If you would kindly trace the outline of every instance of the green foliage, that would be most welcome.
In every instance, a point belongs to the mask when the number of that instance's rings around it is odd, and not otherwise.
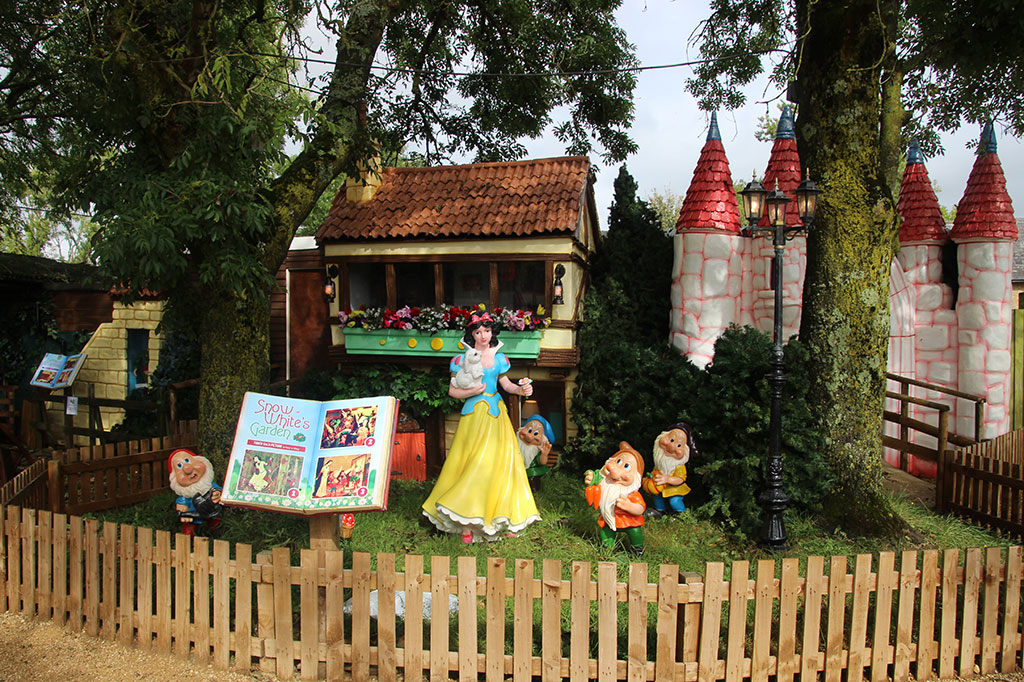
[[[788,43],[794,31],[791,9],[786,0],[710,0],[708,16],[691,37],[691,42],[699,45],[703,60],[694,68],[694,77],[686,80],[686,89],[698,99],[701,108],[709,112],[720,107],[735,109],[745,104],[745,97],[740,89],[754,80],[763,71],[762,59],[781,55],[792,58]],[[782,86],[791,76],[795,67],[790,59],[783,58],[775,62],[771,77],[774,84]]]
[[[331,372],[320,369],[311,369],[306,372],[293,387],[293,396],[298,398],[321,401],[333,400],[337,392],[334,381],[334,376]]]
[[[8,291],[5,295],[8,299],[0,309],[0,383],[26,386],[32,375],[45,353],[71,354],[79,351],[87,338],[75,333],[70,334],[59,332],[52,310],[52,302],[47,294],[33,299],[33,293],[21,291]]]
[[[0,191],[26,193],[31,167],[53,175],[53,202],[67,209],[96,211],[95,255],[111,282],[125,289],[128,301],[147,288],[202,311],[203,386],[200,433],[203,448],[214,458],[230,439],[230,418],[245,390],[262,390],[269,371],[268,293],[293,235],[340,172],[352,175],[375,150],[423,149],[420,160],[432,163],[473,154],[480,160],[514,159],[523,155],[522,136],[540,136],[556,110],[565,117],[553,127],[571,154],[603,153],[606,159],[621,160],[637,148],[626,131],[632,120],[635,55],[613,15],[621,0],[454,2],[372,0],[330,6],[289,0],[241,0],[231,3],[196,3],[185,0],[98,0],[85,6],[65,0],[15,3],[0,37],[0,102]],[[337,64],[319,82],[298,84],[295,54],[306,54],[301,30],[314,13],[319,29],[336,40]],[[282,153],[288,141],[298,141],[301,151],[289,160]],[[380,63],[397,67],[382,76]]]
[[[702,372],[674,350],[665,346],[647,347],[623,335],[604,332],[627,304],[616,282],[611,282],[606,291],[592,289],[586,300],[588,317],[580,331],[581,361],[578,388],[573,401],[573,414],[579,429],[577,438],[567,445],[563,466],[575,470],[598,467],[623,439],[648,457],[658,433],[677,421],[691,422],[701,455],[689,463],[691,493],[687,504],[701,518],[712,519],[741,536],[756,537],[762,513],[756,496],[763,490],[764,469],[769,439],[770,389],[767,377],[772,343],[766,334],[750,328],[731,327],[716,343],[715,362]],[[833,479],[820,453],[822,441],[815,431],[813,413],[806,394],[809,383],[806,349],[795,339],[785,346],[787,379],[784,396],[783,425],[784,484],[793,508],[804,514],[815,514],[833,487]]]
[[[591,275],[594,286],[601,287],[610,280],[618,281],[626,298],[622,319],[613,328],[625,330],[628,337],[641,340],[648,345],[664,344],[668,337],[669,308],[673,255],[671,237],[663,230],[661,220],[649,204],[637,197],[637,184],[623,165],[614,183],[614,197],[609,216],[609,228],[595,254]]]
[[[577,389],[573,398],[573,418],[578,428],[578,437],[568,444],[563,464],[580,470],[596,466],[614,452],[618,443],[624,439],[643,453],[648,452],[653,438],[666,426],[691,417],[679,401],[693,386],[698,370],[677,352],[665,344],[647,345],[638,339],[633,331],[637,312],[617,281],[611,278],[602,285],[593,285],[585,297],[586,316],[578,335],[581,352]]]
[[[454,412],[461,409],[461,401],[454,400],[448,394],[450,375],[446,367],[436,366],[424,371],[397,365],[370,364],[355,366],[351,374],[342,374],[334,378],[335,393],[333,398],[340,399],[379,395],[392,395],[401,402],[401,409],[417,419],[424,419],[437,409],[447,412]]]
[[[909,0],[906,4],[906,19],[901,24],[904,29],[902,46],[907,54],[906,62],[913,67],[908,70],[904,91],[908,108],[916,112],[928,112],[927,123],[942,130],[956,130],[966,120],[983,123],[993,117],[1003,119],[1015,136],[1024,135],[1024,50],[1019,40],[1010,39],[1024,31],[1024,13],[1015,0],[1000,0],[984,3],[950,3],[939,0]]]
[[[677,194],[667,187],[663,190],[652,190],[645,198],[646,203],[650,206],[657,216],[663,232],[669,236],[674,235],[684,196]]]
[[[701,516],[707,516],[746,536],[755,537],[763,514],[756,495],[764,489],[764,473],[769,441],[770,387],[767,377],[773,344],[767,334],[749,327],[730,327],[716,343],[714,361],[700,376],[696,386],[681,399],[692,419],[701,453],[700,461],[690,462],[700,478],[691,500]],[[823,442],[817,433],[807,393],[809,382],[806,348],[793,338],[785,347],[787,382],[784,388],[782,421],[784,489],[791,499],[791,508],[811,517],[821,510],[822,501],[833,490],[833,479],[821,453]]]

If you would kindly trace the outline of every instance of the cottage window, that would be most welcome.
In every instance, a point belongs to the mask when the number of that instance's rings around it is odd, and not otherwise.
[[[347,264],[347,301],[343,304],[355,309],[366,307],[384,307],[395,309],[405,306],[420,307],[444,304],[467,307],[482,303],[490,307],[497,306],[518,309],[534,309],[545,304],[547,292],[545,276],[550,270],[550,264],[545,261],[512,261],[466,260],[434,262],[411,260],[386,263],[354,261]]]
[[[407,263],[398,263],[394,264],[395,282],[395,301],[397,307],[405,306],[418,307],[433,306],[435,302],[434,267],[432,263],[411,262]]]
[[[498,305],[505,308],[524,309],[535,309],[539,306],[544,304],[545,294],[544,263],[537,261],[521,261],[519,262],[501,262],[497,264],[498,284]]]
[[[149,329],[133,329],[129,328],[127,332],[126,354],[127,358],[127,390],[129,394],[134,390],[148,387],[149,347]]]
[[[455,263],[445,263],[443,267],[444,277],[444,300],[446,304],[464,307],[468,307],[482,302],[487,303],[490,299],[490,276],[488,263],[472,262],[459,262]]]
[[[386,303],[386,276],[384,264],[376,263],[349,263],[348,268],[349,304],[354,310],[363,307],[383,307]]]

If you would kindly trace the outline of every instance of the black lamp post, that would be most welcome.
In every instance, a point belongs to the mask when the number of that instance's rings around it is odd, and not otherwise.
[[[774,292],[773,351],[768,377],[771,385],[770,445],[766,476],[766,487],[759,497],[764,513],[761,542],[768,550],[775,552],[785,551],[787,542],[783,514],[790,501],[783,488],[781,447],[782,439],[781,418],[783,387],[785,382],[782,321],[783,301],[782,290],[784,244],[798,232],[809,228],[815,214],[817,197],[820,192],[812,180],[805,179],[796,190],[797,205],[802,225],[786,227],[786,208],[791,199],[776,186],[770,194],[755,177],[741,192],[749,225],[743,230],[746,236],[763,236],[772,238],[774,250],[772,262],[771,281]],[[767,207],[768,225],[763,227],[758,224]]]

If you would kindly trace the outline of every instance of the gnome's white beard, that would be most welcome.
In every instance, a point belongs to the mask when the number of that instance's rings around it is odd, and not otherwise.
[[[526,468],[530,467],[534,460],[538,455],[540,450],[539,446],[525,443],[525,442],[519,439],[519,444]]]
[[[617,530],[615,517],[616,506],[620,495],[627,495],[639,489],[640,485],[640,478],[636,476],[633,483],[624,485],[610,483],[605,480],[600,483],[601,489],[599,508],[601,515],[604,519],[608,527],[613,530]]]
[[[174,473],[170,473],[170,487],[179,496],[191,498],[198,494],[204,493],[212,487],[213,477],[213,471],[211,466],[207,465],[204,473],[198,481],[188,486],[183,486],[178,483]]]
[[[667,456],[659,447],[653,454],[655,468],[665,475],[671,475],[678,466],[685,464],[684,459],[677,459]]]

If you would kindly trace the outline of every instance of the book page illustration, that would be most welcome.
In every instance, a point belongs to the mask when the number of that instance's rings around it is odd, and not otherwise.
[[[320,449],[330,449],[355,446],[373,447],[376,441],[377,405],[364,406],[326,410],[323,430],[321,436]]]

